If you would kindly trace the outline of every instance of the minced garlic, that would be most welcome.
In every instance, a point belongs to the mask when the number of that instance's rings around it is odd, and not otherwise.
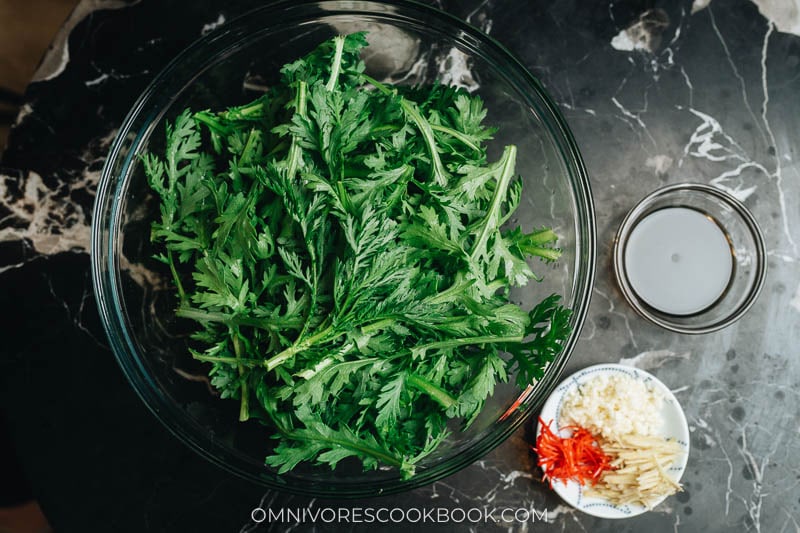
[[[647,387],[645,383],[625,374],[599,374],[568,393],[561,408],[562,426],[570,424],[586,428],[593,434],[601,434],[609,440],[618,440],[622,435],[633,434],[647,436],[656,435],[662,423],[661,413],[663,398],[659,391]]]

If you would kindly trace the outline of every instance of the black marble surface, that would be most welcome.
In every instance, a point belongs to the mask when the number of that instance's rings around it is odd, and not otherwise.
[[[596,362],[622,362],[651,371],[675,391],[686,412],[693,440],[684,493],[670,498],[654,511],[622,522],[600,520],[571,510],[539,482],[528,453],[524,429],[492,453],[456,475],[405,495],[354,502],[322,501],[269,492],[230,476],[193,454],[153,418],[128,385],[109,350],[94,306],[87,254],[92,200],[106,152],[119,124],[138,94],[168,60],[194,39],[262,2],[84,0],[66,23],[26,93],[25,102],[0,165],[0,296],[3,311],[0,388],[22,464],[47,516],[59,532],[283,531],[292,524],[252,522],[251,510],[388,507],[428,509],[528,508],[543,518],[506,523],[372,524],[369,529],[561,531],[800,531],[800,275],[798,246],[800,217],[800,5],[794,0],[598,1],[443,1],[436,4],[492,34],[522,59],[558,102],[575,134],[590,173],[597,209],[599,242],[598,275],[589,318],[567,372]],[[754,308],[740,322],[718,333],[693,337],[669,333],[641,320],[624,302],[611,279],[610,252],[614,232],[627,210],[648,192],[664,184],[684,181],[706,182],[733,193],[753,211],[766,236],[770,268],[766,286]],[[301,531],[361,530],[365,524],[307,522],[292,528]]]

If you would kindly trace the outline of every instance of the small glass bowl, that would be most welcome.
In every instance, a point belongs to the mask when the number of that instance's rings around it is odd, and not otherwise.
[[[766,273],[766,254],[763,236],[755,219],[742,203],[730,194],[711,186],[693,183],[684,183],[658,189],[641,200],[624,218],[615,237],[613,253],[613,264],[617,282],[626,300],[638,314],[651,322],[671,331],[687,334],[699,334],[713,332],[728,326],[743,316],[756,300],[764,284]],[[649,304],[634,289],[626,264],[626,248],[636,226],[647,217],[658,210],[681,207],[698,211],[717,224],[730,244],[733,263],[730,280],[722,295],[711,304],[698,312],[682,315],[665,312]]]

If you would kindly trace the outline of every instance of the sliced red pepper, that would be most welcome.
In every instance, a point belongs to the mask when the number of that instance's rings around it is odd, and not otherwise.
[[[573,480],[584,486],[588,482],[595,484],[605,470],[612,469],[610,462],[611,458],[603,452],[593,435],[584,428],[573,426],[562,427],[572,433],[569,437],[562,438],[550,429],[551,421],[547,424],[539,417],[541,431],[536,442],[536,446],[531,448],[538,454],[538,465],[544,470],[544,479],[548,480],[552,486],[552,480],[566,481]]]

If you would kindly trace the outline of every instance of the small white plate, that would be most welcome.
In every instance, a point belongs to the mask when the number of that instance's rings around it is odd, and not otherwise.
[[[553,431],[561,425],[561,408],[567,394],[593,378],[602,375],[627,375],[646,384],[649,388],[658,390],[663,394],[662,423],[659,434],[667,438],[675,439],[685,450],[676,463],[669,468],[668,472],[675,481],[679,481],[685,469],[689,452],[689,430],[683,410],[672,392],[659,380],[647,372],[636,368],[617,364],[602,364],[588,367],[572,375],[558,385],[546,402],[539,416],[546,423],[553,421],[550,427]],[[644,513],[649,508],[639,505],[615,505],[602,498],[588,497],[583,494],[583,487],[575,481],[562,482],[553,480],[552,487],[566,503],[588,514],[604,518],[626,518]],[[541,430],[540,422],[537,426],[537,438]],[[654,506],[663,501],[666,497],[654,503]]]

